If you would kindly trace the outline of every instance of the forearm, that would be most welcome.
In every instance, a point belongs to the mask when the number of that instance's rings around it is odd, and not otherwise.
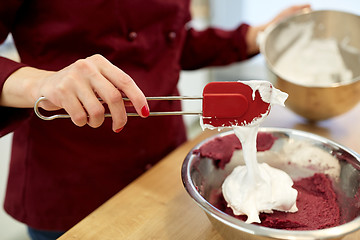
[[[193,29],[188,30],[185,41],[180,62],[182,69],[187,70],[200,69],[198,68],[213,66],[222,66],[246,59],[248,55],[246,51],[246,33],[249,27],[246,23],[231,31],[228,31],[213,27],[200,31]]]
[[[70,116],[75,125],[82,126],[87,124],[93,127],[98,127],[103,123],[105,109],[101,101],[106,103],[112,116],[113,124],[113,130],[118,133],[125,124],[127,120],[125,105],[122,95],[123,92],[130,100],[132,105],[140,116],[145,117],[149,116],[149,108],[145,96],[130,76],[125,73],[102,56],[97,54],[84,59],[80,59],[68,66],[56,72],[41,70],[29,67],[23,67],[11,73],[4,83],[0,98],[0,106],[4,106],[16,108],[31,108],[39,97],[44,96],[48,100],[41,103],[40,107],[46,110],[53,110],[64,109]],[[99,101],[98,97],[103,100]]]
[[[37,89],[39,89],[42,82],[45,77],[49,76],[53,72],[38,69],[30,67],[22,67],[16,71],[11,74],[6,80],[3,87],[0,97],[0,106],[12,107],[21,108],[30,108],[34,106],[35,101],[39,98]]]

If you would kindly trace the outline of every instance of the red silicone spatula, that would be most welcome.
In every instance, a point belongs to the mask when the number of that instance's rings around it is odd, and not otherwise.
[[[260,117],[264,114],[268,114],[270,106],[270,104],[263,101],[258,90],[253,94],[253,89],[248,85],[241,82],[211,82],[204,87],[203,94],[203,123],[211,125],[215,127],[228,127],[234,125],[243,125],[251,123],[256,118]]]
[[[211,82],[205,86],[202,97],[167,96],[163,97],[147,97],[147,101],[156,100],[203,100],[202,106],[204,111],[200,112],[188,112],[184,111],[176,112],[150,112],[150,116],[177,115],[203,115],[203,124],[208,124],[214,127],[229,127],[233,125],[244,125],[252,122],[256,118],[268,113],[270,107],[269,103],[263,101],[258,90],[254,92],[250,86],[241,82]],[[41,114],[38,108],[40,102],[46,100],[46,98],[42,97],[35,102],[34,111],[38,117],[44,120],[52,120],[58,118],[70,118],[69,114],[58,114],[50,116],[45,116]],[[138,113],[127,113],[128,116],[138,116]],[[104,117],[111,117],[111,113],[106,113]],[[124,101],[128,101],[130,100],[124,97]]]

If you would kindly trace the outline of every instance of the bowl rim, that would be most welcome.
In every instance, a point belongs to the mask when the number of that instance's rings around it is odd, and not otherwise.
[[[260,35],[261,37],[258,39],[259,51],[263,56],[266,64],[270,70],[283,80],[292,84],[297,85],[302,87],[318,89],[325,89],[334,88],[351,85],[356,83],[360,81],[360,75],[355,77],[348,82],[340,83],[332,83],[327,86],[314,86],[303,84],[293,81],[285,79],[275,68],[273,64],[269,59],[266,54],[266,41],[269,36],[279,25],[283,24],[287,21],[289,21],[302,16],[307,15],[320,14],[324,12],[332,12],[336,13],[349,15],[360,18],[360,15],[355,14],[355,13],[338,10],[329,9],[317,10],[311,10],[304,9],[306,10],[300,11],[300,12],[285,18],[276,23],[272,24],[265,29]]]
[[[221,211],[213,206],[201,196],[191,180],[190,167],[193,161],[193,150],[197,149],[204,143],[217,137],[222,137],[233,133],[233,131],[228,131],[216,134],[202,141],[191,149],[185,158],[182,166],[181,173],[183,184],[187,192],[203,210],[214,218],[226,225],[249,234],[280,239],[300,239],[304,240],[309,239],[325,239],[341,237],[356,231],[360,229],[360,215],[351,221],[335,227],[318,230],[284,230],[260,226],[253,224],[248,224]],[[299,130],[285,128],[267,127],[260,127],[258,132],[275,132],[291,134],[298,136],[312,139],[336,147],[345,151],[356,158],[360,166],[360,155],[351,149],[344,146],[336,142],[315,134]]]

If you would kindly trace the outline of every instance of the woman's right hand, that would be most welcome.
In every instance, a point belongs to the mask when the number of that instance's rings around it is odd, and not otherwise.
[[[102,103],[98,100],[98,96],[108,105],[112,118],[113,123],[112,127],[114,132],[119,132],[126,125],[127,117],[122,92],[129,98],[138,114],[143,117],[149,116],[149,108],[145,96],[135,83],[131,77],[115,66],[102,56],[97,54],[87,58],[79,60],[72,64],[57,72],[45,71],[27,67],[22,68],[13,73],[6,81],[1,95],[0,102],[1,106],[20,107],[33,107],[36,100],[40,97],[44,96],[48,101],[41,102],[40,107],[46,110],[56,110],[62,108],[70,115],[72,121],[78,126],[88,125],[95,128],[100,126],[104,120],[105,109]]]

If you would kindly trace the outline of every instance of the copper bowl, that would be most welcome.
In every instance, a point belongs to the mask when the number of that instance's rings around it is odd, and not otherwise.
[[[301,116],[309,120],[316,121],[328,119],[344,113],[356,106],[360,100],[360,30],[360,16],[349,13],[338,11],[323,10],[317,11],[305,12],[288,18],[274,26],[269,27],[260,38],[260,51],[265,59],[268,71],[269,80],[276,87],[289,94],[288,99],[285,104],[291,110]],[[280,56],[285,52],[302,36],[304,36],[304,30],[299,27],[298,31],[288,30],[305,23],[312,23],[312,34],[311,39],[335,39],[338,44],[340,55],[347,69],[351,71],[353,79],[349,82],[343,83],[332,83],[322,86],[310,86],[298,81],[293,81],[292,77],[288,75],[276,68],[276,64]],[[342,47],[345,40],[346,42],[346,48]],[[349,51],[351,49],[356,51]]]

